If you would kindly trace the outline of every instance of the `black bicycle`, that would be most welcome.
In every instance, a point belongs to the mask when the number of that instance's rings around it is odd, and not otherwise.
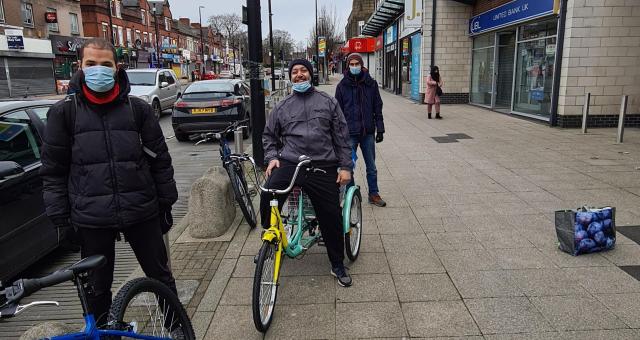
[[[233,132],[249,128],[241,124],[245,124],[249,121],[247,120],[238,121],[231,124],[223,131],[198,134],[190,136],[191,141],[199,140],[196,145],[216,139],[219,141],[220,148],[219,148],[222,164],[230,179],[234,193],[235,198],[247,222],[251,228],[255,228],[257,224],[257,217],[253,206],[251,197],[253,192],[257,192],[256,190],[250,191],[244,172],[243,162],[250,161],[250,157],[246,153],[238,154],[231,151],[226,137]]]

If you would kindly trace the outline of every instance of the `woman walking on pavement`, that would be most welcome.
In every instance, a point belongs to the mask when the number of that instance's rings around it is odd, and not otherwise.
[[[435,105],[436,114],[435,119],[443,119],[440,115],[440,97],[442,93],[441,87],[443,86],[443,82],[440,76],[439,72],[439,68],[436,66],[432,66],[429,77],[427,75],[426,84],[425,98],[424,102],[428,105],[428,119],[432,119],[432,107]]]

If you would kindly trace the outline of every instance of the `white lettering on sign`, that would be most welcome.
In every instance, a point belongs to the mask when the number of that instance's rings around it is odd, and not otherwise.
[[[526,3],[525,4],[511,8],[505,10],[501,12],[495,14],[492,19],[495,21],[497,20],[504,19],[510,16],[515,15],[528,10],[529,9],[529,5],[530,4]]]

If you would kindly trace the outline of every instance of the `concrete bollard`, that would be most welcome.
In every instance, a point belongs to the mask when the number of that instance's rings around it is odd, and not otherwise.
[[[214,238],[223,235],[229,228],[235,217],[236,211],[232,187],[226,171],[223,167],[215,166],[207,171],[204,175],[193,183],[189,200],[187,214],[181,223],[185,223],[190,236],[196,238]]]
[[[20,336],[19,340],[38,340],[58,336],[75,332],[78,330],[73,328],[69,325],[61,322],[48,321],[36,325],[28,329]]]
[[[623,143],[624,131],[624,123],[627,109],[628,101],[628,95],[623,95],[622,98],[621,106],[620,110],[618,126],[617,135],[617,143]]]

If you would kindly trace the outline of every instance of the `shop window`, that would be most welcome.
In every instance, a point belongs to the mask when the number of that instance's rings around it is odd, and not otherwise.
[[[132,34],[132,30],[129,28],[127,28],[126,31],[126,37],[127,43],[129,47],[133,47]]]
[[[553,73],[555,64],[556,42],[556,37],[550,37],[518,43],[517,56],[516,77],[514,105],[513,110],[519,112],[543,116],[549,116],[552,90],[553,86]]]
[[[141,9],[141,20],[142,24],[146,25],[147,23],[146,11],[143,9]]]
[[[117,0],[115,0],[114,3],[116,15],[116,17],[122,19],[121,2]]]
[[[33,11],[33,7],[31,3],[21,3],[21,9],[23,25],[29,27],[33,27],[34,25]]]
[[[74,34],[80,34],[79,27],[79,22],[78,15],[75,13],[69,13],[70,17],[71,27],[70,25],[71,33]]]
[[[102,23],[102,35],[105,40],[108,40],[108,25],[106,23]]]
[[[123,27],[118,26],[118,42],[120,46],[124,46],[124,38]]]
[[[57,22],[55,23],[48,23],[48,30],[51,32],[57,32],[59,31],[59,27]],[[57,9],[53,8],[47,8],[46,11],[48,13],[55,13],[57,19]]]
[[[558,20],[554,19],[541,22],[533,23],[521,26],[519,29],[519,41],[535,39],[553,36],[557,35],[557,21]]]
[[[473,103],[488,106],[492,103],[494,63],[494,42],[495,37],[494,32],[474,38],[472,56],[472,69],[471,82],[470,101]]]

